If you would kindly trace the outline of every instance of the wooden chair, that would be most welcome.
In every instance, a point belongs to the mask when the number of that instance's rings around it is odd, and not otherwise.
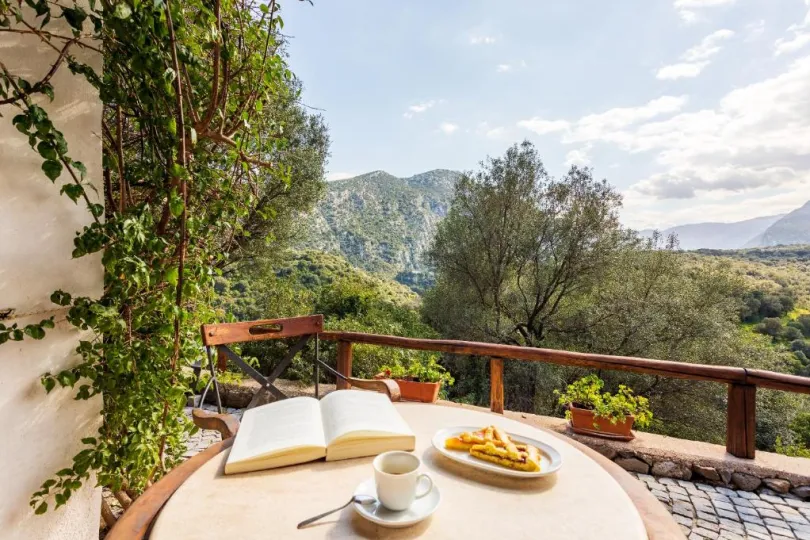
[[[147,537],[152,524],[163,506],[180,486],[196,471],[215,456],[231,447],[240,423],[233,415],[222,414],[216,372],[225,369],[227,360],[231,360],[263,386],[255,394],[251,404],[258,401],[258,396],[263,392],[269,392],[279,400],[288,397],[272,384],[310,340],[315,339],[316,356],[314,363],[315,381],[319,379],[319,370],[323,369],[353,387],[384,393],[393,401],[400,401],[400,389],[394,380],[371,380],[355,378],[338,372],[319,359],[318,334],[323,330],[323,319],[321,315],[314,316],[235,323],[202,325],[203,340],[208,355],[211,377],[199,401],[199,407],[203,404],[206,392],[212,385],[217,395],[217,404],[221,414],[211,413],[200,408],[192,409],[192,419],[199,428],[219,431],[223,440],[210,446],[171,471],[134,501],[118,520],[107,535],[105,540],[140,540]],[[300,337],[280,363],[267,378],[259,373],[226,345],[240,342],[287,338]],[[216,367],[213,361],[214,355],[214,347],[218,361]]]
[[[384,393],[393,401],[400,401],[399,385],[393,380],[371,380],[351,377],[350,373],[342,374],[320,360],[319,335],[323,330],[323,315],[318,315],[280,319],[261,320],[235,323],[203,324],[201,331],[208,358],[211,377],[201,395],[198,407],[202,405],[209,389],[213,384],[219,413],[222,412],[216,371],[224,371],[229,360],[261,385],[246,408],[251,408],[260,403],[264,394],[269,394],[276,399],[284,399],[288,397],[273,384],[292,362],[295,356],[306,348],[310,342],[314,340],[315,356],[313,364],[315,388],[315,397],[319,398],[319,382],[321,369],[353,387]],[[295,338],[299,338],[269,375],[265,376],[246,362],[227,345],[235,343]],[[213,359],[216,352],[217,364],[215,368]]]

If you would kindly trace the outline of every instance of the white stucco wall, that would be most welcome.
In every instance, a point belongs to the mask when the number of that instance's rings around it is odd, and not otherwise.
[[[59,195],[60,182],[66,181],[67,172],[53,185],[41,171],[41,158],[28,146],[26,138],[12,126],[11,119],[17,112],[13,106],[0,106],[0,230],[0,310],[15,309],[11,320],[2,321],[7,324],[16,322],[21,326],[55,315],[57,326],[41,341],[8,342],[0,346],[0,538],[5,540],[90,539],[98,537],[100,491],[90,483],[74,494],[66,506],[36,517],[28,504],[30,496],[54,472],[72,463],[72,458],[82,446],[79,439],[94,434],[100,422],[100,400],[74,401],[70,390],[56,389],[47,396],[39,381],[45,371],[57,372],[77,361],[74,350],[82,334],[65,321],[65,311],[50,303],[50,293],[61,288],[75,295],[99,295],[103,287],[100,256],[71,260],[72,242],[75,232],[91,221],[86,209]],[[88,177],[101,192],[101,104],[95,91],[80,77],[74,76],[63,66],[53,80],[56,100],[37,99],[69,142],[69,155],[87,165]],[[35,80],[47,71],[57,54],[32,36],[0,34],[0,57],[11,72]],[[77,56],[99,68],[102,62],[97,54],[74,50]]]

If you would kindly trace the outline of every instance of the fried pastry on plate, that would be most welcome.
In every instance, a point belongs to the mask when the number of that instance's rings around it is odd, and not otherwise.
[[[474,444],[484,444],[487,442],[492,442],[497,446],[503,446],[502,442],[496,439],[494,426],[489,426],[474,432],[464,432],[455,437],[448,438],[445,442],[445,448],[452,450],[469,451]]]
[[[540,471],[539,451],[535,447],[528,445],[520,445],[525,447],[525,451],[517,450],[518,455],[516,460],[513,453],[503,447],[499,448],[490,442],[482,445],[474,445],[470,450],[470,454],[475,458],[494,463],[507,468],[528,472],[535,472]]]

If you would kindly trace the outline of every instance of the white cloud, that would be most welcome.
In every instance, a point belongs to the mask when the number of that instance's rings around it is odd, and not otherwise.
[[[792,34],[789,38],[781,38],[776,40],[774,44],[774,55],[778,56],[798,51],[810,42],[810,10],[809,10],[801,23],[793,24],[786,29]],[[805,0],[806,5],[810,6],[810,0]]]
[[[566,167],[570,167],[574,165],[581,167],[590,164],[591,161],[589,153],[592,146],[590,143],[581,148],[569,151],[566,155],[566,161],[565,163]]]
[[[695,11],[689,10],[679,10],[678,13],[682,20],[687,24],[692,24],[698,21],[698,15]]]
[[[329,181],[341,180],[351,178],[358,175],[354,173],[344,172],[329,172],[326,176],[326,180]]]
[[[639,179],[627,192],[632,200],[643,201],[650,205],[652,199],[669,200],[671,205],[682,199],[684,205],[703,205],[714,199],[720,204],[730,197],[770,196],[774,192],[791,192],[794,206],[809,198],[807,187],[810,183],[810,98],[810,54],[795,61],[779,75],[728,92],[714,106],[692,111],[683,111],[687,97],[664,96],[635,107],[623,107],[581,117],[577,120],[550,120],[536,118],[520,122],[519,126],[542,134],[560,132],[562,143],[579,145],[566,157],[571,161],[581,157],[582,145],[611,144],[631,154],[652,152],[656,170],[645,178]]]
[[[517,122],[518,127],[524,128],[534,132],[539,135],[568,130],[570,126],[569,122],[562,120],[546,120],[539,117],[534,117],[530,119]]]
[[[600,113],[587,115],[572,123],[566,120],[550,120],[537,117],[517,122],[517,126],[534,132],[539,135],[543,135],[556,132],[564,132],[563,139],[564,143],[585,142],[602,139],[620,130],[636,123],[654,118],[661,115],[679,111],[687,101],[687,96],[663,96],[638,107],[619,107]]]
[[[477,45],[481,44],[486,45],[494,44],[496,42],[496,38],[491,36],[470,36],[470,44]]]
[[[475,134],[481,136],[491,139],[495,140],[504,138],[507,133],[506,127],[498,126],[491,126],[487,121],[483,121],[478,124],[475,130]]]
[[[508,72],[512,70],[512,65],[510,64],[499,64],[496,68],[496,72],[501,73]]]
[[[810,182],[810,93],[810,55],[794,62],[783,74],[732,91],[722,98],[716,107],[677,115],[662,121],[643,124],[634,129],[612,133],[603,138],[630,152],[658,151],[656,162],[665,169],[637,183],[633,189],[639,193],[661,199],[703,197],[712,192],[738,193]]]
[[[674,5],[676,9],[681,8],[701,8],[734,4],[737,0],[675,0]]]
[[[766,23],[764,19],[758,21],[750,23],[745,26],[746,36],[746,41],[753,41],[759,38],[764,32]]]
[[[720,43],[734,36],[734,32],[727,29],[722,29],[712,33],[707,36],[697,45],[684,52],[680,57],[681,62],[665,66],[658,70],[656,77],[661,80],[672,80],[682,78],[693,78],[700,74],[704,68],[708,66],[711,58],[717,54],[722,49]]]
[[[697,21],[700,17],[699,13],[695,10],[706,8],[735,4],[736,0],[674,0],[674,7],[681,18],[686,24],[691,24]]]
[[[777,56],[797,51],[802,48],[810,42],[810,32],[796,32],[791,39],[781,38],[777,40],[774,45],[775,51],[775,55]]]
[[[439,130],[445,134],[450,135],[457,131],[459,127],[458,125],[448,122],[442,122],[439,126]]]
[[[437,104],[437,100],[429,100],[409,106],[407,110],[403,115],[406,119],[411,119],[415,114],[419,114],[424,112],[431,108]]]
[[[702,71],[709,63],[707,62],[700,62],[696,63],[681,63],[665,66],[659,69],[655,77],[660,80],[676,80],[682,78],[693,78],[699,75]]]

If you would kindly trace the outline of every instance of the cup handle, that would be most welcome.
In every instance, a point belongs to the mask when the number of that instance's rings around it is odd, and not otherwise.
[[[433,489],[433,481],[431,477],[425,473],[421,473],[417,478],[417,487],[423,478],[427,480],[428,484],[427,489],[423,493],[417,494],[415,498],[419,499],[429,494]]]

